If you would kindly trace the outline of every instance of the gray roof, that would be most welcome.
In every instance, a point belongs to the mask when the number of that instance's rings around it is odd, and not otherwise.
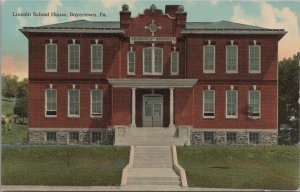
[[[120,29],[120,23],[117,21],[94,21],[80,20],[76,20],[78,21],[74,21],[59,23],[57,24],[45,25],[37,27],[24,27],[24,29]]]
[[[243,30],[266,30],[266,28],[264,28],[256,26],[242,24],[226,21],[220,21],[216,22],[187,22],[186,27],[187,30],[191,30],[195,29],[197,30],[201,29],[203,30],[208,29],[208,30],[212,29],[216,30],[217,29],[224,29]]]
[[[120,27],[120,21],[98,21],[76,20],[78,21],[73,21],[35,27],[25,27],[19,31],[26,32],[57,32],[55,33],[63,32],[67,32],[74,33],[78,32],[99,33],[99,32],[104,33],[125,33]],[[184,34],[200,34],[221,33],[221,34],[225,33],[230,34],[228,33],[250,34],[248,33],[263,34],[285,34],[286,32],[282,29],[270,29],[261,27],[242,24],[226,21],[219,21],[217,22],[186,22],[186,28],[181,32]]]

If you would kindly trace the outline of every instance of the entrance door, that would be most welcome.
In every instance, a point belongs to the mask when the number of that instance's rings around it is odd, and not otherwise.
[[[155,94],[151,94],[149,95],[144,95],[143,98],[143,127],[162,127],[163,125],[163,96],[161,95]]]

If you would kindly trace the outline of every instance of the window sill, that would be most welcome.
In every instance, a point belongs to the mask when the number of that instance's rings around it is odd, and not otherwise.
[[[92,115],[89,117],[93,118],[97,118],[95,119],[99,118],[103,118],[103,117],[102,113],[101,115]]]
[[[236,116],[226,116],[226,119],[238,119],[238,117]]]
[[[261,72],[259,70],[258,72],[254,71],[249,71],[249,74],[261,74]]]
[[[47,115],[46,114],[45,118],[57,118],[57,115],[54,116],[53,114],[53,116]]]
[[[76,119],[80,118],[79,114],[78,116],[68,116],[68,118],[72,118]]]
[[[248,116],[249,119],[257,120],[262,118],[259,116],[258,117],[252,116]]]
[[[226,74],[238,74],[238,71],[226,71]]]
[[[215,119],[215,116],[203,116],[204,119]]]
[[[53,73],[57,72],[57,70],[45,70],[46,73]]]
[[[91,73],[103,73],[103,71],[93,71],[92,69]]]
[[[203,71],[204,74],[215,74],[215,71]]]
[[[149,74],[147,73],[143,73],[143,76],[162,76],[164,74],[162,73],[152,73],[154,74],[150,73]]]
[[[73,70],[75,71],[71,70],[68,70],[69,73],[77,73],[81,71],[79,70]]]

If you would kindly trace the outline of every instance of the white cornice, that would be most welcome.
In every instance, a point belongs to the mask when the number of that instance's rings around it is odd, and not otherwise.
[[[198,80],[199,79],[108,79],[109,83],[112,84],[113,87],[140,88],[190,88],[194,86]]]
[[[184,30],[180,33],[183,34],[266,34],[264,35],[273,34],[278,34],[283,35],[287,33],[287,31],[283,31],[279,30],[275,31],[268,31],[250,30]]]
[[[107,34],[116,33],[126,33],[122,30],[116,29],[20,29],[21,32],[26,32],[33,33],[31,32],[44,33],[103,33]]]

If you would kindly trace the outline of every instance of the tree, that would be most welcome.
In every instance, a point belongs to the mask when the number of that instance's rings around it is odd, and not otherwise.
[[[18,77],[16,75],[12,75],[10,74],[8,75],[2,75],[2,96],[7,99],[10,100],[15,97],[17,93],[18,81]]]
[[[22,117],[24,119],[26,116],[27,118],[27,111],[28,99],[27,97],[23,97],[21,98],[17,98],[17,99],[14,109],[14,113],[20,117]]]
[[[27,97],[28,91],[28,80],[29,79],[25,78],[23,80],[18,83],[17,92],[17,98]]]
[[[299,124],[298,120],[299,114],[299,106],[298,102],[299,96],[299,65],[300,53],[299,53],[291,58],[285,59],[279,62],[279,101],[278,105],[279,115],[279,125],[283,124],[287,124],[293,127],[293,135],[292,135],[294,143],[299,141]],[[296,119],[293,122],[292,119]]]

